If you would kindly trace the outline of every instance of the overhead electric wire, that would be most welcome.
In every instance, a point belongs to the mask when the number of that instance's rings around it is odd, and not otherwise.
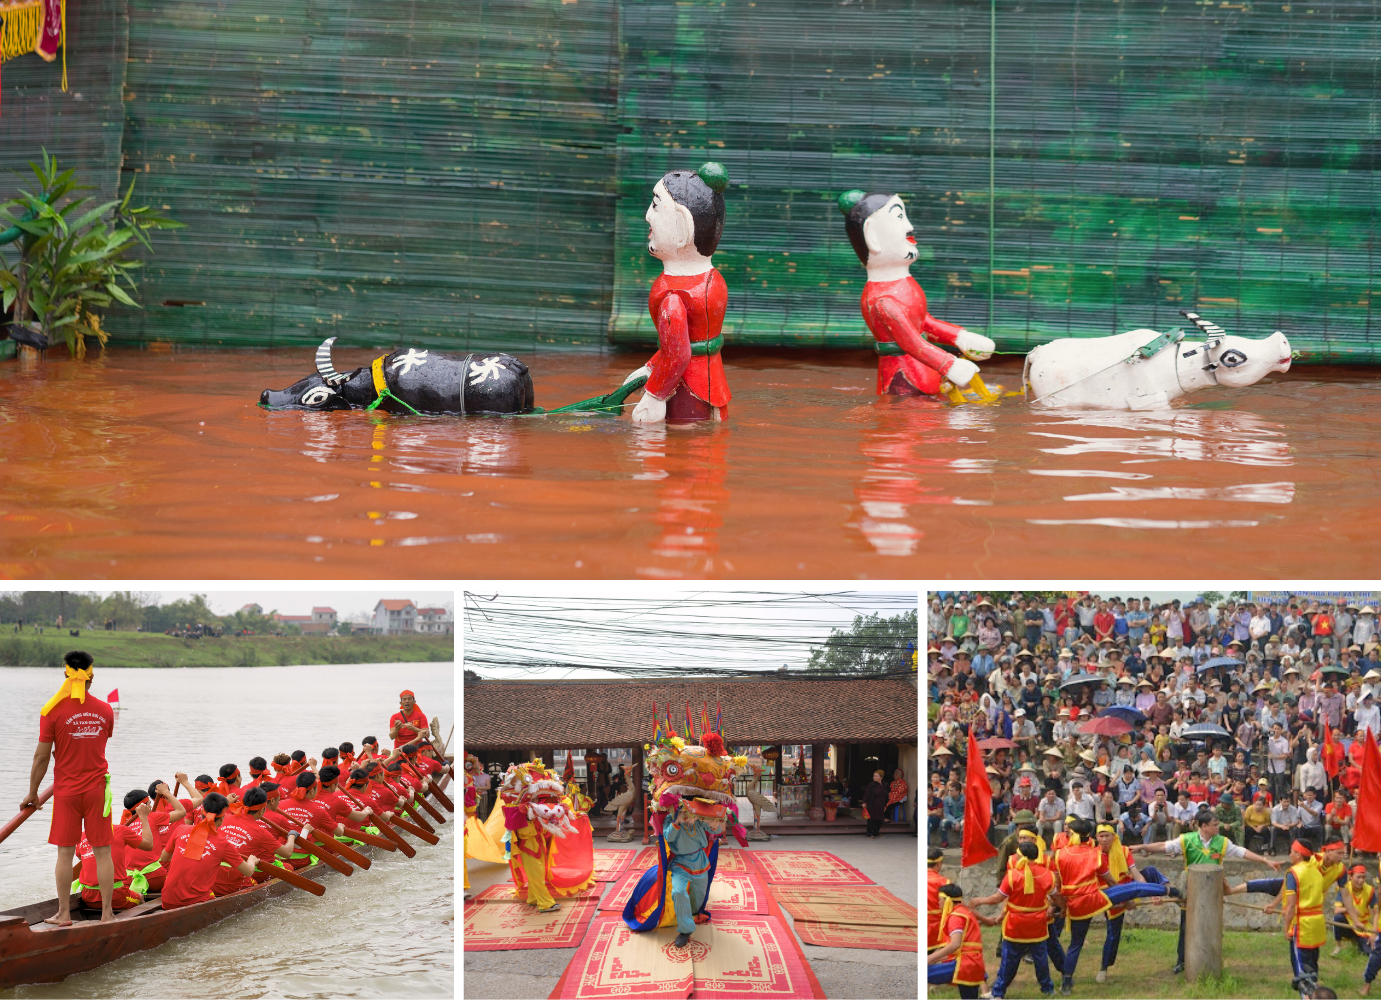
[[[823,593],[729,592],[692,593],[680,599],[572,595],[548,596],[465,593],[465,654],[467,669],[496,669],[508,674],[550,676],[553,671],[604,671],[627,676],[645,676],[693,668],[708,675],[743,676],[777,670],[786,661],[802,667],[813,649],[824,646],[833,631],[851,628],[854,617],[895,617],[915,610],[914,593],[840,592]],[[872,659],[894,655],[899,668],[917,642],[913,635],[894,641],[879,636],[836,635],[831,645],[842,650],[867,651]],[[849,617],[830,611],[831,607],[849,613]]]

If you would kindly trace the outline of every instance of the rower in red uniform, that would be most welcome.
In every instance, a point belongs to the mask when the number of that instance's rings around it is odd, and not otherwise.
[[[317,800],[319,786],[316,774],[307,770],[296,777],[294,787],[280,800],[279,811],[286,815],[298,826],[310,825],[317,829],[333,833],[337,826],[326,806]]]
[[[257,756],[250,759],[248,766],[251,780],[243,786],[243,791],[247,791],[251,788],[257,787],[264,781],[273,780],[272,773],[264,757]]]
[[[329,765],[322,768],[318,774],[319,786],[316,800],[329,814],[335,823],[329,829],[338,836],[344,836],[346,820],[357,827],[362,823],[369,821],[372,815],[370,809],[358,810],[354,806],[336,786],[341,772],[337,767]]]
[[[152,810],[148,817],[153,841],[147,850],[129,846],[125,852],[126,873],[132,878],[131,887],[144,894],[161,892],[167,873],[166,868],[160,864],[159,859],[170,835],[182,822],[187,812],[185,805],[173,796],[166,783],[157,780],[151,784],[146,797],[150,799]],[[139,826],[140,820],[136,817],[125,822],[132,830]],[[143,887],[138,884],[142,878]]]
[[[399,804],[398,796],[384,785],[371,781],[367,769],[357,768],[351,772],[347,789],[351,797],[361,805],[372,808],[373,812],[387,821],[392,819]]]
[[[65,655],[65,678],[60,688],[41,709],[40,731],[30,775],[30,788],[19,808],[38,808],[39,788],[55,753],[53,798],[49,842],[59,848],[56,875],[58,910],[44,922],[64,927],[70,925],[71,875],[76,847],[84,831],[95,856],[96,876],[103,898],[102,921],[113,919],[111,901],[115,876],[110,847],[112,839],[110,779],[105,754],[106,743],[113,733],[114,714],[109,705],[88,692],[94,676],[93,658],[87,653],[76,650]]]
[[[722,194],[729,182],[723,165],[707,161],[697,171],[677,170],[666,173],[656,184],[645,218],[649,227],[647,251],[663,263],[663,272],[653,284],[649,296],[649,312],[658,336],[659,348],[647,365],[631,374],[626,381],[646,374],[642,397],[631,415],[632,422],[723,420],[731,398],[720,354],[723,343],[722,326],[727,307],[727,285],[711,260],[722,234],[726,207]]]
[[[153,836],[149,820],[150,806],[147,793],[137,788],[124,797],[125,808],[120,823],[113,828],[110,855],[117,876],[112,885],[111,910],[117,911],[131,908],[143,902],[144,894],[131,885],[131,878],[127,871],[127,847],[145,851],[152,846]],[[87,839],[83,838],[78,847],[80,862],[80,874],[72,889],[80,887],[82,900],[91,905],[101,905],[102,899],[98,883],[96,856]],[[137,831],[127,825],[131,819],[137,819],[139,826]]]
[[[843,193],[837,201],[845,217],[847,235],[868,276],[860,303],[864,320],[873,335],[878,356],[877,395],[933,395],[946,391],[944,383],[967,388],[980,371],[973,361],[989,358],[996,347],[991,339],[938,319],[929,313],[925,294],[908,270],[917,257],[915,234],[901,199],[896,194],[853,191]],[[965,357],[956,357],[935,344],[956,348]]]
[[[389,735],[394,741],[394,747],[398,747],[416,738],[419,734],[427,731],[428,719],[416,703],[412,690],[403,690],[400,694],[400,710],[390,717]]]
[[[241,782],[241,775],[237,765],[230,763],[221,766],[219,770],[219,780],[216,784],[216,790],[223,795],[233,804],[238,802],[242,793]]]
[[[179,827],[171,838],[160,859],[169,871],[162,893],[162,908],[168,910],[210,900],[223,862],[247,877],[254,872],[258,860],[256,856],[243,857],[219,829],[229,804],[225,797],[213,792],[206,796],[201,807],[205,815],[192,827]]]
[[[267,794],[267,803],[260,816],[266,823],[273,824],[284,830],[294,829],[295,825],[292,819],[278,810],[281,798],[281,788],[277,782],[266,781],[257,786]],[[315,863],[313,857],[300,849],[300,846],[285,863],[296,870]]]
[[[354,769],[356,760],[353,743],[346,741],[339,744],[339,759],[334,762],[336,766],[341,767],[343,773],[347,774]]]
[[[230,806],[219,831],[241,856],[253,855],[266,862],[279,863],[279,859],[290,859],[295,851],[299,832],[296,828],[291,828],[286,842],[279,840],[262,819],[268,800],[267,794],[261,787],[245,791],[238,813],[234,805]],[[217,897],[248,887],[269,877],[256,871],[252,877],[243,876],[238,869],[222,866],[212,890]],[[307,826],[302,832],[304,836],[310,836],[311,827]]]
[[[367,736],[362,741],[361,751],[358,759],[361,763],[376,759],[380,757],[378,742],[377,738],[372,736]]]

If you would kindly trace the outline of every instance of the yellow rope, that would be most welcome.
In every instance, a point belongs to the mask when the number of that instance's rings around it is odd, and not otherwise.
[[[0,16],[3,20],[3,25],[0,29],[0,62],[33,52],[39,43],[44,22],[44,11],[42,0],[34,0],[13,5],[0,6]]]

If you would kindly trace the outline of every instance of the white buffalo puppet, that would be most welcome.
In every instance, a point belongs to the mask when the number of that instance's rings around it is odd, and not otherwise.
[[[1173,400],[1191,391],[1218,386],[1238,388],[1252,385],[1272,372],[1290,370],[1292,349],[1281,331],[1259,341],[1233,336],[1192,313],[1184,314],[1207,335],[1205,341],[1186,341],[1181,333],[1163,334],[1146,328],[1103,338],[1065,338],[1037,347],[1027,356],[1024,377],[1028,401],[1041,406],[1127,410],[1166,409]]]

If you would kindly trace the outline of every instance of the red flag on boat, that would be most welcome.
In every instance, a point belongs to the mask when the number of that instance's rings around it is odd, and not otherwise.
[[[1331,728],[1327,719],[1325,717],[1322,751],[1321,750],[1322,759],[1326,772],[1330,779],[1336,778],[1339,772],[1341,753],[1341,747],[1333,740]]]
[[[118,688],[111,691],[107,697],[107,702],[112,703],[118,702],[119,700]]]
[[[965,807],[961,859],[961,868],[978,864],[996,856],[998,852],[988,839],[987,834],[991,822],[992,790],[975,736],[969,729],[966,772]]]
[[[1353,849],[1364,851],[1381,851],[1381,752],[1371,731],[1367,728],[1363,752],[1362,775],[1354,811],[1355,823],[1353,835]]]

